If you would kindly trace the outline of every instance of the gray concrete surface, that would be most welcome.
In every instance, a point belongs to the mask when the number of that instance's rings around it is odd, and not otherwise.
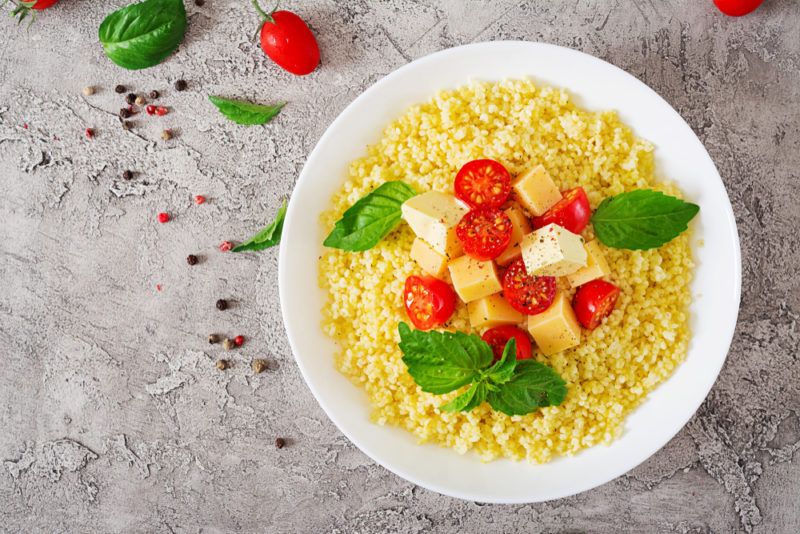
[[[0,532],[715,532],[795,533],[800,531],[800,364],[798,358],[800,180],[800,16],[795,0],[767,0],[759,12],[742,19],[725,18],[706,0],[392,1],[284,2],[307,19],[319,38],[324,66],[311,76],[298,80],[274,67],[250,38],[258,22],[247,1],[207,0],[203,8],[187,1],[191,27],[180,51],[158,67],[126,73],[104,58],[95,33],[104,14],[125,1],[63,0],[26,32],[0,18],[0,332],[4,345],[0,375]],[[545,41],[580,49],[614,63],[651,85],[691,123],[720,169],[736,213],[743,250],[744,289],[739,324],[728,361],[707,402],[679,435],[641,467],[591,492],[541,505],[501,506],[461,502],[418,488],[375,465],[339,433],[313,400],[292,359],[279,314],[276,252],[234,257],[215,250],[220,240],[242,238],[267,221],[292,187],[307,155],[328,124],[358,93],[391,70],[431,52],[468,42],[499,39]],[[290,103],[276,121],[264,127],[240,128],[225,122],[205,100],[208,93]],[[120,83],[142,93],[157,88],[173,111],[164,118],[137,118],[134,130],[122,132],[115,116],[122,99],[111,90]],[[221,350],[205,342],[208,332],[248,336],[247,345],[232,354],[233,368],[223,374],[212,367]],[[255,377],[247,365],[255,357],[267,357],[272,369]],[[170,88],[176,78],[188,79],[189,89],[180,95]],[[213,307],[217,298],[230,298],[235,305],[223,313]],[[154,220],[158,211],[171,211],[175,220],[163,226]],[[157,138],[165,125],[177,133],[169,143]],[[102,89],[85,99],[80,88],[91,83]],[[202,257],[195,268],[185,264],[189,252]],[[200,208],[190,201],[195,193],[209,196]],[[137,174],[129,183],[119,177],[126,167]],[[272,445],[277,435],[289,440],[281,451]],[[91,142],[82,135],[88,126],[97,130]]]

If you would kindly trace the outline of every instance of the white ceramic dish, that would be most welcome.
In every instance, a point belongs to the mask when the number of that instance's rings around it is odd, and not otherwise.
[[[378,463],[411,482],[449,496],[482,502],[517,503],[544,501],[571,495],[603,484],[637,466],[666,444],[689,420],[709,392],[723,364],[732,338],[739,306],[741,279],[740,248],[732,209],[717,170],[698,138],[673,108],[646,85],[617,67],[580,52],[547,44],[520,42],[494,42],[469,45],[442,51],[414,61],[383,78],[352,102],[325,132],[306,163],[289,204],[280,250],[279,271],[280,296],[285,324],[293,352],[307,384],[328,416],[354,444]],[[693,333],[686,362],[627,419],[623,436],[609,446],[597,446],[572,457],[559,458],[543,466],[506,460],[483,463],[473,454],[460,455],[453,450],[430,444],[417,446],[416,438],[404,430],[372,424],[367,396],[333,367],[335,345],[319,328],[326,293],[318,288],[318,261],[324,236],[317,219],[345,178],[348,162],[364,154],[366,146],[378,140],[384,127],[410,105],[427,100],[438,91],[472,81],[528,77],[545,84],[566,88],[581,106],[592,110],[615,109],[636,134],[655,143],[658,174],[676,181],[690,200],[702,206],[694,225],[696,270],[692,287],[691,326]]]

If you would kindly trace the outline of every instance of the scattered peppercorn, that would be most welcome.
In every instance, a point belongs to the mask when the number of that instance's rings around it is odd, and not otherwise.
[[[131,180],[133,177],[133,172],[129,170],[125,170],[122,174],[122,178],[125,180]]]
[[[86,137],[90,139],[94,137],[95,135],[94,129],[90,128],[86,128],[85,133]]]
[[[267,361],[263,359],[254,359],[251,365],[252,370],[257,374],[259,374],[267,370],[268,366]]]
[[[95,87],[91,86],[87,86],[83,88],[82,93],[86,96],[90,96],[94,94],[95,92]]]
[[[147,105],[145,109],[147,114],[150,115],[151,115],[155,114],[156,110],[156,106],[152,105]]]
[[[221,311],[227,310],[228,306],[228,302],[224,299],[218,299],[215,304],[217,309]]]
[[[159,97],[160,96],[158,91],[154,90],[152,90],[151,92],[150,90],[149,96],[151,99],[155,99]]]
[[[195,0],[195,2],[194,2],[196,6],[201,7],[205,4],[205,0]]]
[[[134,102],[137,105],[141,106],[145,104],[146,104],[146,100],[143,96],[139,95],[141,96],[137,96]]]
[[[131,111],[127,108],[121,108],[119,111],[119,116],[123,119],[130,118],[131,116]]]
[[[234,342],[230,339],[226,338],[223,342],[223,348],[228,351],[232,350],[235,346]]]
[[[174,84],[175,89],[178,91],[184,91],[187,87],[187,82],[182,79],[178,79]]]
[[[196,265],[199,261],[198,257],[195,255],[191,254],[187,256],[187,263],[191,266]]]
[[[214,344],[219,343],[220,339],[220,336],[216,334],[211,334],[208,336],[208,340],[209,344]]]
[[[216,368],[220,370],[224,370],[228,368],[229,364],[228,360],[224,359],[218,359],[216,363]]]
[[[166,129],[162,131],[161,135],[161,139],[166,141],[172,139],[173,135],[172,131],[170,129]]]
[[[115,92],[120,94],[126,92],[126,87],[123,85],[117,85],[115,88]]]
[[[275,441],[275,445],[277,449],[282,449],[286,444],[286,443],[285,439],[278,437]]]
[[[219,246],[219,250],[222,252],[226,252],[230,251],[233,247],[233,243],[229,241],[223,241]]]
[[[155,110],[156,115],[161,116],[163,116],[169,113],[169,109],[163,106],[158,106]]]
[[[166,223],[170,221],[170,216],[169,214],[165,212],[160,212],[157,217],[159,222],[162,223]]]
[[[137,96],[137,95],[133,93],[130,93],[126,95],[125,99],[126,103],[130,104],[134,104],[136,100]]]
[[[129,130],[131,129],[133,124],[132,121],[127,121],[123,120],[122,122],[121,120],[121,125],[124,130]]]
[[[201,195],[196,195],[194,198],[195,203],[199,205],[205,203],[207,199],[206,198],[205,196]]]
[[[239,335],[234,338],[234,342],[237,347],[239,347],[243,345],[244,341],[244,337],[240,335]]]

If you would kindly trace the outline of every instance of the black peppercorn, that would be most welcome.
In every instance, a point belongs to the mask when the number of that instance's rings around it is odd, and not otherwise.
[[[174,88],[178,91],[184,91],[187,87],[187,82],[182,79],[178,79],[174,84]]]
[[[120,94],[126,92],[126,87],[123,85],[117,85],[115,88],[115,92]]]
[[[154,90],[153,90],[149,93],[149,97],[152,99],[156,99],[160,96],[158,91]]]
[[[125,180],[131,180],[133,177],[133,172],[129,170],[125,170],[122,174],[122,178]]]
[[[278,437],[275,441],[275,445],[277,449],[281,449],[282,448],[286,445],[286,441],[282,438]]]
[[[125,108],[121,108],[119,111],[119,116],[124,119],[128,118],[131,116],[131,112],[129,109]]]
[[[125,99],[126,103],[130,104],[131,105],[135,103],[137,97],[135,93],[130,93],[126,95]]]
[[[228,360],[222,359],[216,361],[216,368],[220,370],[224,370],[228,368],[229,364]]]
[[[194,2],[196,6],[201,7],[205,4],[205,0],[195,0],[195,2]]]
[[[220,340],[220,336],[216,334],[211,334],[208,336],[208,340],[209,344],[215,344],[219,342]]]
[[[129,130],[131,129],[133,125],[132,121],[127,121],[123,120],[122,122],[121,120],[121,125],[124,130]]]
[[[216,308],[221,311],[227,310],[228,306],[228,302],[224,299],[220,299],[216,301]]]
[[[187,263],[192,266],[197,264],[198,262],[199,261],[197,256],[191,254],[187,256]]]

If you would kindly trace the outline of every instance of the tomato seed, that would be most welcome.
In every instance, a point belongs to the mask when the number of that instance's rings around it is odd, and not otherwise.
[[[165,212],[160,212],[157,217],[159,222],[161,223],[165,223],[169,222],[171,218],[169,214]]]

